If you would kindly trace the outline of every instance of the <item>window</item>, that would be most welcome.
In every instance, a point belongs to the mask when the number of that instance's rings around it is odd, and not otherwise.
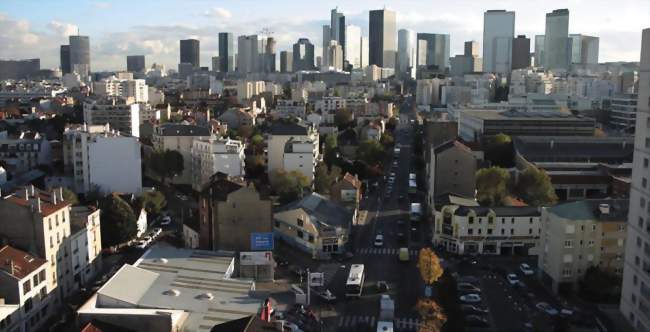
[[[303,227],[304,225],[304,221],[301,219],[297,219],[297,224],[299,227]]]
[[[23,284],[23,294],[27,294],[31,289],[31,280],[26,280]]]
[[[572,248],[573,246],[573,244],[571,240],[568,240],[564,241],[564,247],[567,248]]]

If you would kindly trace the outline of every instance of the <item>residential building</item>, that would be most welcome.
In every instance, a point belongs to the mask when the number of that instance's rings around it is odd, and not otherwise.
[[[187,39],[185,40],[180,40],[180,63],[187,63],[191,64],[195,68],[200,67],[200,41],[196,39]]]
[[[135,103],[147,103],[149,99],[148,96],[148,87],[144,79],[121,79],[113,76],[103,80],[94,82],[93,83],[93,92],[97,95],[102,97],[106,96],[113,97],[120,97],[126,99],[128,104]]]
[[[194,139],[208,139],[212,136],[209,128],[192,125],[188,125],[171,123],[165,123],[154,128],[152,140],[154,149],[161,151],[172,150],[179,152],[182,156],[184,165],[182,173],[177,175],[170,179],[172,183],[179,184],[192,184],[192,150]]]
[[[512,69],[518,69],[527,68],[531,66],[530,48],[530,39],[523,35],[519,35],[513,40],[512,47]]]
[[[635,135],[635,147],[630,196],[624,271],[621,298],[621,310],[624,316],[638,332],[650,331],[650,215],[648,205],[650,201],[650,192],[648,188],[648,181],[650,162],[650,145],[648,121],[650,117],[650,106],[647,101],[650,100],[650,41],[650,28],[642,31],[642,46],[639,75],[637,117]]]
[[[293,52],[285,51],[281,51],[280,54],[280,72],[285,73],[289,73],[293,72]]]
[[[310,142],[316,146],[314,160],[318,160],[320,157],[318,154],[319,140],[319,136],[316,128],[309,124],[303,123],[295,123],[288,121],[279,120],[272,124],[267,139],[267,170],[269,174],[276,170],[282,170],[285,166],[285,150],[287,146],[287,142],[291,140],[295,142]]]
[[[515,11],[497,10],[489,10],[484,13],[483,44],[483,68],[484,72],[501,73],[499,74],[509,73],[511,69],[512,49],[512,43],[514,38],[515,16]]]
[[[222,173],[217,173],[201,191],[199,201],[199,247],[206,250],[252,251],[250,238],[252,233],[267,233],[272,231],[271,221],[272,211],[272,202],[265,191],[256,189],[251,182],[245,182],[241,177],[229,177]]]
[[[84,287],[93,281],[102,267],[102,256],[100,210],[96,208],[87,206],[73,206],[70,211],[71,221],[71,233],[70,238],[67,242],[67,249],[70,253],[71,264],[73,277],[79,287]]]
[[[78,326],[83,326],[91,321],[100,324],[111,324],[117,328],[140,331],[188,331],[209,330],[218,324],[257,314],[264,298],[253,296],[254,281],[235,278],[235,260],[232,255],[219,252],[176,248],[169,246],[154,246],[132,265],[127,263],[78,309],[76,314]]]
[[[544,47],[544,68],[550,70],[568,70],[571,63],[571,48],[572,42],[568,35],[569,17],[569,9],[558,9],[546,14],[546,25]]]
[[[191,152],[192,156],[192,186],[194,190],[201,191],[204,186],[209,183],[212,176],[219,172],[232,176],[244,176],[245,160],[244,150],[245,146],[240,140],[222,139],[213,136],[209,138],[198,138],[194,139]]]
[[[418,67],[433,68],[437,68],[440,72],[444,72],[449,67],[450,49],[450,34],[421,33],[417,33],[416,52],[417,58],[416,62]]]
[[[590,36],[579,34],[570,34],[569,37],[571,40],[571,64],[589,64],[593,65],[598,64],[599,54],[599,37]]]
[[[117,130],[123,134],[135,137],[139,137],[140,113],[140,105],[133,103],[129,104],[124,98],[118,97],[103,97],[99,98],[88,98],[83,101],[83,110],[84,122],[89,125],[108,125],[115,130]]]
[[[110,125],[83,125],[79,126],[66,128],[63,135],[63,159],[65,172],[73,178],[73,190],[77,193],[85,193],[97,190],[103,193],[116,192],[138,194],[142,191],[142,184],[140,144],[135,137],[125,136],[120,133],[110,129]]]
[[[611,125],[622,132],[633,133],[635,128],[637,111],[637,104],[638,94],[628,94],[626,95],[620,95],[610,98],[610,108],[609,121]]]
[[[127,63],[127,71],[133,73],[144,73],[145,69],[146,69],[145,60],[145,55],[131,55],[126,57]]]
[[[223,73],[233,72],[235,68],[234,57],[235,59],[234,39],[233,34],[228,32],[220,32],[218,35],[219,58],[218,65],[218,70]]]
[[[5,305],[18,305],[18,310],[11,316],[11,320],[2,317],[0,331],[35,331],[45,328],[45,324],[57,310],[53,304],[50,295],[54,288],[48,288],[48,277],[47,270],[49,265],[47,260],[34,256],[29,253],[5,244],[0,249],[0,298],[4,299],[1,308]],[[16,327],[12,330],[6,328],[5,324]]]
[[[550,286],[554,292],[562,292],[568,290],[576,289],[577,284],[584,276],[588,268],[593,266],[621,276],[623,269],[623,257],[625,248],[626,228],[626,223],[628,212],[628,200],[584,200],[564,203],[542,209],[540,248],[538,259],[538,274],[544,284]]]
[[[476,190],[476,183],[475,174],[477,170],[477,161],[472,152],[469,148],[457,140],[450,140],[432,148],[426,170],[427,176],[428,198],[429,205],[432,206],[436,197],[443,194],[451,193],[465,197],[474,197]]]
[[[18,137],[11,137],[0,134],[0,160],[3,161],[7,172],[16,175],[24,173],[33,169],[40,165],[50,165],[52,161],[52,148],[50,142],[44,137],[37,133],[21,132]]]
[[[403,75],[405,74],[412,78],[415,78],[416,69],[417,49],[418,42],[417,39],[417,35],[415,31],[408,29],[400,29],[398,32],[398,44],[397,67],[396,65],[397,72]]]
[[[523,135],[542,136],[594,136],[595,119],[579,117],[565,113],[550,111],[527,111],[509,110],[505,111],[489,110],[459,110],[459,137],[468,142],[478,141],[484,137],[496,135],[501,133],[513,136]]]
[[[70,203],[64,200],[61,187],[50,192],[38,189],[31,185],[22,187],[12,194],[0,198],[0,237],[6,239],[11,246],[28,252],[32,255],[46,260],[45,275],[47,293],[53,293],[54,306],[62,305],[62,300],[75,291],[76,287],[71,269],[67,244],[71,233]],[[39,270],[39,285],[41,277]]]
[[[292,61],[292,69],[294,72],[303,71],[309,71],[317,69],[314,64],[315,59],[314,56],[314,45],[306,38],[299,38],[297,43],[293,44]]]
[[[294,247],[309,254],[314,258],[329,258],[333,254],[342,254],[350,236],[350,230],[357,217],[357,210],[352,211],[316,193],[312,193],[299,200],[284,206],[273,213],[273,225],[274,235]]]
[[[395,68],[395,59],[397,51],[397,43],[396,12],[386,9],[372,10],[369,13],[369,60],[368,65],[375,65],[384,68]]]
[[[517,254],[522,255],[535,255],[538,251],[540,231],[540,212],[538,208],[513,206],[507,207],[482,207],[474,200],[453,195],[446,194],[436,199],[434,217],[433,244],[449,252],[461,255],[474,254],[507,255]]]

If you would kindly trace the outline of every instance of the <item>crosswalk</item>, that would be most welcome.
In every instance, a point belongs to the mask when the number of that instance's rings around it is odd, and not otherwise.
[[[367,248],[361,248],[357,250],[358,255],[359,254],[366,255],[398,255],[399,253],[399,249],[393,248],[378,248],[371,247]],[[420,250],[414,249],[410,249],[409,251],[409,255],[412,256],[417,256],[419,251]]]
[[[356,328],[361,325],[368,326],[372,328],[376,325],[377,317],[373,316],[340,316],[338,320],[338,329],[345,329]],[[397,318],[393,320],[394,326],[396,330],[416,330],[420,324],[420,320],[418,318],[410,317],[403,318]]]

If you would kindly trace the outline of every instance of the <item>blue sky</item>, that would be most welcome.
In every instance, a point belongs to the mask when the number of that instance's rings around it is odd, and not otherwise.
[[[348,23],[361,26],[366,35],[368,10],[386,7],[397,11],[398,28],[411,28],[418,32],[451,33],[452,55],[462,52],[462,43],[466,40],[482,40],[483,12],[488,9],[507,9],[516,11],[516,33],[530,36],[544,33],[544,14],[556,8],[570,8],[570,32],[600,36],[600,61],[639,61],[641,29],[650,27],[650,0],[555,0],[539,1],[517,0],[482,0],[429,1],[413,0],[378,1],[372,0],[307,1],[271,0],[264,1],[242,0],[106,0],[102,1],[46,0],[0,0],[0,58],[10,59],[40,57],[44,68],[52,68],[59,65],[58,46],[66,42],[68,35],[76,33],[78,27],[82,35],[89,35],[91,39],[91,62],[94,70],[118,70],[124,68],[126,54],[146,54],[148,66],[154,62],[163,63],[169,68],[175,68],[178,61],[178,39],[192,37],[201,39],[201,64],[209,66],[211,56],[217,55],[217,32],[230,31],[236,35],[258,33],[263,27],[273,31],[279,50],[287,49],[300,37],[308,37],[316,45],[318,55],[321,42],[321,25],[329,23],[329,10],[337,6],[346,14]]]

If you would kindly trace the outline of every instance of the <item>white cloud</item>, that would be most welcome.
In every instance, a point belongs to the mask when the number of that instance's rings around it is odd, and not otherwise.
[[[52,22],[48,23],[47,27],[57,35],[62,37],[66,37],[67,38],[68,36],[77,34],[78,28],[78,26],[74,25],[74,24],[56,21],[50,21]]]
[[[214,8],[207,10],[204,12],[204,16],[214,18],[228,19],[232,18],[232,13],[228,10],[224,8],[220,7],[214,7]]]

